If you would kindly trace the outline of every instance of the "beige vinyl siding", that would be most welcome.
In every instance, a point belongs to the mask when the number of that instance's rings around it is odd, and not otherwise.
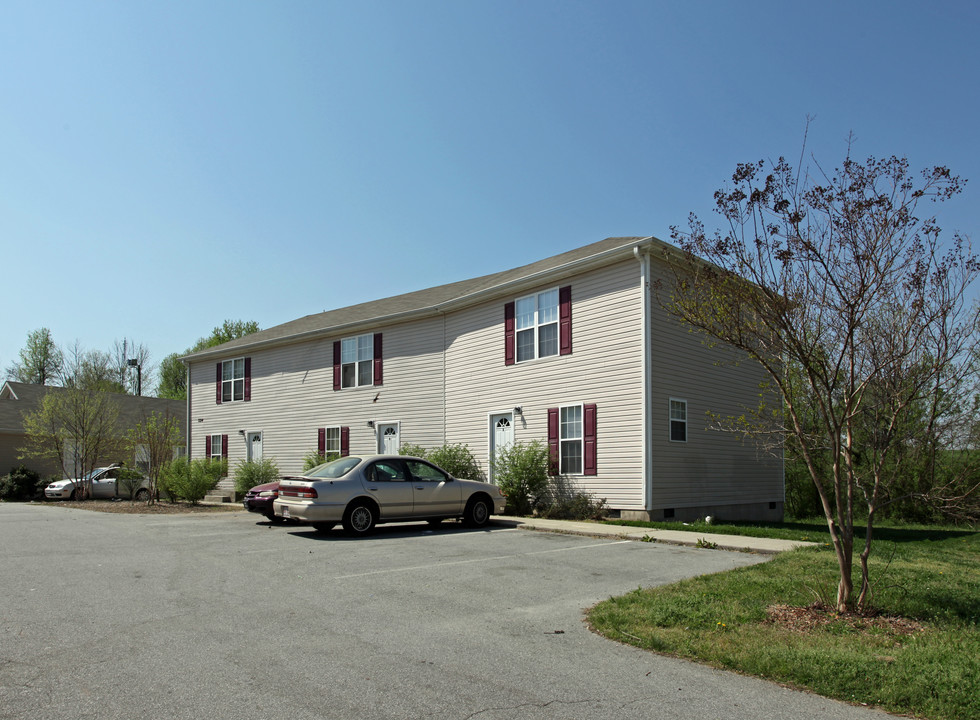
[[[782,462],[758,450],[754,444],[730,433],[709,429],[709,412],[722,416],[740,416],[748,408],[758,406],[765,374],[759,365],[739,356],[729,347],[708,345],[697,335],[670,317],[655,299],[651,304],[652,356],[651,418],[652,458],[652,505],[654,509],[769,502],[783,502]],[[669,441],[669,398],[687,400],[688,439],[686,443]],[[653,274],[656,279],[658,271],[654,262]]]
[[[203,457],[207,434],[227,434],[229,438],[229,471],[246,457],[245,439],[238,431],[263,433],[263,457],[274,458],[283,473],[300,472],[304,455],[317,449],[317,428],[332,426],[349,426],[351,454],[377,452],[375,430],[367,422],[399,422],[401,443],[441,444],[443,439],[442,328],[441,318],[376,329],[383,334],[383,385],[333,390],[333,342],[343,336],[303,342],[247,354],[251,359],[251,402],[215,403],[215,367],[218,360],[194,363],[191,369],[192,405],[190,424],[192,436],[192,457]]]
[[[642,455],[642,347],[639,263],[632,259],[568,279],[554,282],[449,315],[446,321],[446,355],[447,377],[446,408],[447,441],[466,443],[484,468],[488,468],[490,436],[489,415],[522,406],[524,416],[514,416],[515,442],[547,441],[547,409],[564,405],[596,403],[597,407],[597,476],[571,478],[578,487],[606,500],[610,507],[643,508]],[[508,366],[504,365],[504,305],[520,296],[570,284],[572,305],[572,355],[554,356]]]

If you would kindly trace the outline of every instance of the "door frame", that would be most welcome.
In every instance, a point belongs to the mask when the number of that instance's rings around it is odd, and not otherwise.
[[[393,454],[398,454],[400,451],[400,421],[375,421],[376,446],[378,454],[386,454],[383,446],[384,432],[384,428],[391,427],[395,428],[395,437],[398,441],[398,445]]]
[[[250,462],[257,460],[261,460],[264,455],[264,440],[263,431],[246,431],[245,435],[246,449],[246,460]],[[253,452],[252,452],[254,445],[253,439],[257,438],[258,440],[260,451],[260,458],[253,458]]]

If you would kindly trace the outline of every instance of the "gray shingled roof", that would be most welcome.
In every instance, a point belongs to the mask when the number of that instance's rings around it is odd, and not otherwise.
[[[6,392],[0,399],[0,432],[18,433],[23,431],[23,414],[36,411],[47,392],[63,392],[65,388],[7,381],[4,385],[17,399],[9,399]],[[154,412],[167,413],[180,419],[182,435],[186,424],[186,403],[182,400],[174,400],[122,394],[111,394],[120,406],[118,425],[123,430],[134,427]]]
[[[488,275],[306,316],[223,344],[185,356],[183,360],[194,360],[225,354],[229,351],[288,343],[299,339],[351,331],[360,326],[365,328],[394,320],[418,317],[446,310],[447,306],[460,307],[512,291],[519,285],[569,274],[591,263],[602,264],[614,262],[631,253],[634,247],[664,243],[651,237],[613,237],[520,267]]]

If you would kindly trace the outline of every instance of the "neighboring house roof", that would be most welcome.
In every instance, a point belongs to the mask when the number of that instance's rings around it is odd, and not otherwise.
[[[460,308],[532,285],[610,263],[629,256],[635,248],[646,249],[650,247],[669,248],[667,244],[652,237],[613,237],[516,268],[488,275],[306,316],[211,348],[186,355],[181,360],[199,360],[218,355],[226,355],[229,351],[251,349],[282,344],[394,321],[403,321]]]
[[[49,392],[64,392],[66,388],[7,381],[0,388],[0,432],[18,434],[23,432],[23,418],[25,414],[36,411],[40,406],[42,398]],[[183,429],[186,416],[186,405],[183,401],[113,393],[112,395],[119,405],[118,427],[126,429],[134,427],[154,412],[169,414],[178,418]]]

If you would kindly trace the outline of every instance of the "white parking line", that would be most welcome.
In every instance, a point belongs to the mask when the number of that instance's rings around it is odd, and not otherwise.
[[[533,552],[512,554],[501,556],[494,556],[474,559],[399,568],[392,568],[361,573],[338,576],[334,576],[332,580],[340,580],[384,574],[417,571],[450,566],[502,560],[544,554],[583,550],[599,547],[609,547],[620,544],[629,544],[633,541],[621,540],[603,543],[596,543],[583,546],[552,549]]]

